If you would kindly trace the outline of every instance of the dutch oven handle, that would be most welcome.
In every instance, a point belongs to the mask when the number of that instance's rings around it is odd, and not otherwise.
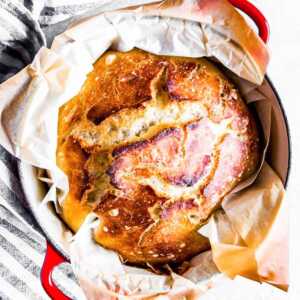
[[[65,258],[60,254],[58,252],[47,240],[47,246],[45,258],[43,264],[41,271],[41,282],[44,289],[51,299],[56,300],[71,300],[70,298],[66,296],[59,290],[55,284],[52,279],[52,272],[54,268],[62,263],[66,262]]]
[[[229,0],[230,3],[238,9],[245,13],[246,14],[253,20],[256,25],[258,29],[260,38],[266,43],[268,42],[270,34],[269,23],[259,9],[254,6],[253,4],[246,0]]]
[[[52,272],[55,267],[64,262],[66,262],[65,258],[57,252],[51,244],[47,241],[47,249],[46,254],[42,268],[41,273],[41,279],[42,285],[47,293],[51,299],[56,300],[72,300],[63,294],[57,287],[54,283],[52,279]],[[268,42],[270,33],[269,29],[269,25],[266,19],[262,13],[252,4],[246,0],[229,0],[230,3],[238,9],[242,11],[250,17],[255,23],[258,28],[261,39],[266,43]]]

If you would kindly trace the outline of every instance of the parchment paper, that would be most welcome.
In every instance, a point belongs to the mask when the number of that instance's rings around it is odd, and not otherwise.
[[[36,56],[33,63],[5,82],[0,87],[0,111],[1,115],[0,142],[13,155],[34,166],[47,170],[51,175],[52,186],[40,205],[36,207],[38,214],[42,216],[51,236],[57,236],[58,241],[66,251],[70,251],[73,268],[85,292],[89,299],[141,298],[158,296],[170,299],[182,299],[183,295],[189,299],[198,298],[211,288],[237,275],[242,275],[252,279],[265,281],[287,288],[287,265],[286,258],[287,236],[285,223],[287,212],[283,199],[284,189],[277,175],[262,158],[261,170],[237,187],[224,201],[221,209],[214,213],[207,224],[200,231],[210,239],[212,250],[194,257],[187,272],[180,276],[171,271],[171,275],[158,275],[143,269],[123,265],[116,253],[105,249],[93,242],[92,231],[99,221],[94,215],[89,215],[80,230],[71,242],[69,232],[55,215],[50,212],[48,202],[54,202],[59,213],[58,189],[61,202],[68,191],[68,179],[56,165],[57,121],[59,107],[78,92],[93,64],[108,48],[126,51],[136,47],[157,54],[193,57],[212,56],[235,74],[227,72],[239,88],[245,101],[256,110],[262,128],[262,139],[265,155],[270,135],[272,106],[270,102],[261,92],[259,86],[249,82],[261,83],[268,58],[264,46],[241,18],[226,1],[216,0],[204,1],[163,1],[158,4],[132,8],[127,10],[106,12],[80,21],[55,39],[51,49],[42,48]],[[245,37],[250,40],[251,48],[246,42]],[[241,25],[237,32],[236,25]]]

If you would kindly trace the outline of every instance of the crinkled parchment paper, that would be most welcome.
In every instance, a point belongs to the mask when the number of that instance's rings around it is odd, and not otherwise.
[[[114,2],[109,2],[111,11],[81,20],[55,39],[51,49],[42,48],[31,64],[0,86],[0,111],[1,115],[0,142],[8,151],[25,162],[48,171],[51,175],[51,187],[41,203],[33,206],[36,214],[40,216],[49,233],[65,251],[70,253],[73,268],[88,298],[95,299],[135,298],[182,299],[183,295],[190,299],[198,298],[214,287],[218,287],[238,274],[259,281],[265,281],[284,288],[288,286],[287,271],[287,202],[283,201],[284,189],[279,178],[263,158],[258,172],[241,184],[223,201],[222,208],[215,212],[200,231],[210,239],[212,250],[198,255],[191,260],[189,269],[181,276],[170,271],[170,275],[158,275],[144,269],[123,265],[116,253],[103,248],[92,240],[93,229],[99,221],[95,215],[89,215],[79,231],[71,241],[69,232],[56,215],[50,212],[48,202],[54,202],[58,213],[60,204],[68,190],[68,179],[56,165],[57,125],[59,107],[78,92],[93,64],[108,48],[127,51],[135,47],[157,54],[193,57],[213,57],[229,69],[228,74],[239,88],[244,99],[255,110],[260,121],[265,154],[270,136],[272,105],[258,85],[262,82],[268,60],[267,50],[262,42],[246,24],[243,18],[224,0],[174,1],[169,0],[143,6],[125,7],[151,1],[124,1],[123,10],[115,11]]]

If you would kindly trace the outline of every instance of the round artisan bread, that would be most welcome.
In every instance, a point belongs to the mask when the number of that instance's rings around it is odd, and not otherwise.
[[[68,196],[63,202],[62,217],[72,230],[76,232],[89,212],[93,211],[99,216],[100,226],[94,232],[95,240],[104,247],[117,251],[124,261],[141,264],[160,264],[183,261],[210,247],[208,240],[197,232],[229,191],[255,171],[259,160],[259,141],[255,122],[235,87],[212,63],[205,59],[158,56],[139,50],[133,50],[125,53],[109,51],[97,61],[78,95],[61,107],[59,117],[57,164],[68,176],[70,188]]]

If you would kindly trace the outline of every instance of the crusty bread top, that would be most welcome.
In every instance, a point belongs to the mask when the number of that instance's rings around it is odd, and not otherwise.
[[[196,232],[229,191],[255,170],[259,156],[258,135],[254,121],[236,89],[214,65],[205,59],[198,59],[157,56],[137,49],[125,53],[109,51],[97,61],[78,95],[60,108],[59,119],[57,163],[69,178],[70,192],[63,204],[63,219],[76,232],[87,214],[92,211],[98,214],[101,221],[99,228],[95,231],[95,239],[103,246],[118,252],[124,260],[134,263],[158,263],[181,262],[209,247],[208,240]]]

